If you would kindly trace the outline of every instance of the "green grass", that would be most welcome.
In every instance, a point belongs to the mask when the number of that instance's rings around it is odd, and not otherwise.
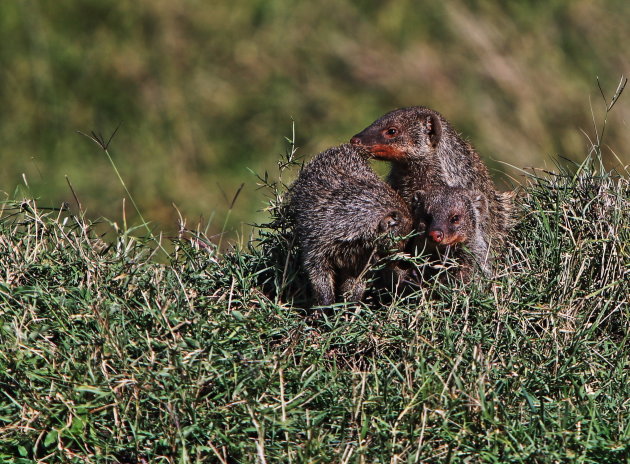
[[[4,202],[0,224],[0,462],[45,462],[180,463],[191,462],[353,462],[622,463],[630,458],[630,349],[629,345],[630,185],[627,174],[604,171],[595,152],[580,166],[530,176],[519,197],[522,215],[494,281],[475,284],[430,285],[381,305],[378,293],[366,304],[338,305],[333,315],[315,322],[303,316],[304,280],[295,267],[295,252],[280,216],[284,184],[262,175],[269,197],[271,223],[252,243],[222,252],[199,230],[181,230],[165,263],[153,238],[142,240],[119,228],[111,244],[99,239],[91,222],[67,211],[41,208],[32,200]],[[294,164],[294,150],[281,162],[281,171]]]

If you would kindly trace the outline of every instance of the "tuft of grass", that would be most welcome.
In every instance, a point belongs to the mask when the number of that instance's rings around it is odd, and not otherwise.
[[[285,183],[260,176],[270,196],[270,221],[255,242],[223,252],[202,230],[182,230],[165,262],[157,259],[152,236],[144,239],[114,229],[115,239],[106,244],[89,221],[64,209],[44,209],[34,200],[4,201],[0,222],[0,461],[12,463],[49,462],[171,463],[206,462],[355,462],[620,463],[630,458],[630,349],[629,345],[630,183],[627,174],[603,170],[595,153],[578,166],[531,174],[519,200],[522,215],[494,281],[469,284],[436,282],[412,293],[361,304],[341,304],[317,321],[307,320],[301,310],[305,283],[296,266],[296,250],[282,212]],[[279,169],[295,167],[295,150],[292,144]]]

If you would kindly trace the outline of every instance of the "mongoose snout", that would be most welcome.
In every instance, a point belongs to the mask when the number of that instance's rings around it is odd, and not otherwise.
[[[382,144],[374,143],[367,147],[374,158],[381,160],[389,161],[398,160],[404,160],[404,156],[402,154],[400,146],[392,144],[380,143]],[[364,146],[363,139],[358,136],[356,136],[351,139],[351,144],[357,146]]]
[[[465,234],[463,234],[459,231],[449,230],[450,228],[445,231],[441,228],[437,228],[433,227],[429,229],[428,234],[427,234],[432,241],[442,246],[451,246],[460,243],[464,243],[468,240],[468,236]]]
[[[442,242],[443,238],[444,238],[444,234],[441,230],[437,229],[432,229],[434,230],[429,230],[428,234],[431,239],[435,242],[438,243]]]

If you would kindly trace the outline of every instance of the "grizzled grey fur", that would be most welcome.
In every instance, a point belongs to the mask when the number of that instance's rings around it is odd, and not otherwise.
[[[467,278],[475,265],[479,267],[486,275],[490,275],[491,263],[491,257],[489,253],[489,245],[480,226],[486,221],[488,213],[486,200],[482,195],[473,193],[465,189],[440,186],[426,191],[419,191],[414,195],[412,208],[414,219],[414,224],[419,233],[419,237],[414,240],[413,246],[419,251],[428,252],[435,260],[448,256],[459,263],[459,276]]]
[[[362,298],[365,288],[363,275],[373,258],[380,257],[393,247],[403,248],[405,244],[392,238],[406,236],[412,229],[412,221],[409,208],[402,198],[373,171],[369,163],[370,153],[361,147],[349,145],[341,145],[327,150],[317,155],[304,167],[289,191],[289,211],[294,222],[296,237],[301,249],[302,264],[310,280],[316,305],[329,305],[335,302],[340,295],[351,301],[357,301]]]
[[[351,139],[351,143],[369,149],[375,158],[393,162],[388,181],[407,202],[411,202],[415,193],[420,190],[429,190],[439,186],[463,188],[483,197],[487,205],[488,214],[479,225],[480,230],[492,248],[501,247],[509,229],[512,225],[512,193],[501,193],[496,191],[487,169],[472,146],[460,137],[445,118],[437,112],[425,107],[418,106],[395,110],[383,116]]]

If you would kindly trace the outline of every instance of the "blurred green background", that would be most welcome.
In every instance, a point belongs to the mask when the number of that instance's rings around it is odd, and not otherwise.
[[[384,113],[397,107],[422,104],[442,112],[473,143],[494,172],[499,185],[519,174],[502,165],[550,167],[558,154],[578,161],[586,155],[594,119],[600,124],[604,107],[596,82],[598,76],[609,99],[630,63],[628,50],[630,3],[626,0],[585,0],[548,2],[328,0],[302,3],[288,0],[210,1],[135,0],[115,2],[104,0],[46,2],[19,0],[0,3],[0,157],[0,190],[10,197],[29,192],[47,205],[76,204],[64,176],[68,176],[88,216],[121,220],[124,191],[102,150],[76,131],[110,134],[121,124],[110,153],[146,219],[165,232],[177,230],[177,206],[192,228],[199,220],[210,221],[210,232],[221,231],[232,198],[241,184],[245,184],[229,218],[228,237],[249,230],[243,224],[262,221],[265,198],[250,170],[274,174],[294,119],[300,155],[308,156],[346,140]],[[608,120],[606,143],[616,151],[605,150],[608,167],[628,163],[630,100],[622,98]],[[128,222],[138,222],[127,202]]]

